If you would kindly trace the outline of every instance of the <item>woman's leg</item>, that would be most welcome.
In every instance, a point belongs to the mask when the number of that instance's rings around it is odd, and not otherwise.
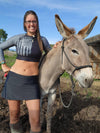
[[[18,122],[19,121],[20,113],[20,101],[14,100],[8,100],[9,110],[10,120],[10,124],[14,124]]]
[[[29,119],[31,128],[31,132],[34,133],[40,133],[41,129],[40,124],[40,99],[35,99],[37,100],[26,100],[26,104],[28,109],[29,115]]]
[[[11,133],[22,133],[22,126],[21,126],[19,121],[20,115],[20,101],[14,100],[8,100],[9,110],[10,119],[10,123]]]

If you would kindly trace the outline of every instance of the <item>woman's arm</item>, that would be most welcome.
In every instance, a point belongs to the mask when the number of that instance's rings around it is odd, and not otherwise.
[[[8,73],[10,71],[10,67],[9,67],[5,64],[7,63],[3,64],[2,63],[1,67],[4,73]]]
[[[52,49],[48,41],[45,37],[42,37],[43,47],[45,52],[47,53]],[[62,41],[59,41],[55,43],[53,47],[54,48],[55,48],[60,44],[61,44]]]
[[[6,41],[0,44],[0,62],[2,69],[4,72],[7,72],[11,69],[6,65],[4,55],[4,50],[10,48],[8,47],[16,46],[17,45],[17,41],[20,39],[18,38],[24,35],[22,33],[21,35],[17,35],[12,37]]]
[[[6,41],[0,44],[0,64],[4,64],[5,59],[4,56],[4,50],[9,48],[10,47],[18,45],[17,44],[18,39],[19,41],[19,37],[23,36],[23,34],[19,35],[17,35],[10,38]]]
[[[6,73],[11,69],[6,65],[4,55],[4,50],[10,48],[8,47],[14,46],[14,44],[13,37],[4,42],[0,44],[0,61],[1,67],[3,71],[4,72]]]
[[[47,53],[51,50],[51,47],[48,41],[45,37],[41,37],[43,44],[44,51]]]
[[[61,44],[62,41],[59,41],[55,43],[53,47],[54,48],[55,48],[60,44]]]

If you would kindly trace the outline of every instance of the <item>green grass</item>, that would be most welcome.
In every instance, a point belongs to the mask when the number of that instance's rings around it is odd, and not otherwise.
[[[5,55],[5,59],[8,66],[11,67],[14,63],[16,58],[16,54],[15,54],[12,56]]]
[[[69,74],[65,72],[64,72],[62,76],[63,77],[69,78]]]
[[[100,97],[97,97],[98,100],[100,100]]]
[[[92,97],[92,93],[93,92],[89,91],[86,96],[87,99]]]
[[[16,54],[12,55],[14,56],[9,56],[5,54],[6,65],[7,64],[10,68],[14,63],[16,58]],[[1,67],[0,65],[0,69],[1,71]]]

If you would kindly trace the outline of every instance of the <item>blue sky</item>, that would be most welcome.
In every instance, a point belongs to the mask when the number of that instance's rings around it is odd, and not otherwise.
[[[76,31],[76,33],[89,23],[95,16],[98,16],[98,18],[93,30],[92,31],[88,37],[94,36],[98,34],[100,34],[100,0],[0,0],[0,29],[4,29],[7,33],[8,34],[8,38],[18,34],[24,33],[23,26],[23,17],[26,11],[29,10],[33,10],[37,13],[39,20],[40,32],[42,36],[45,36],[48,40],[50,44],[53,44],[58,41],[62,39],[62,38],[58,31],[57,30],[55,23],[55,14],[58,14],[64,23],[70,28],[70,27],[74,27]]]

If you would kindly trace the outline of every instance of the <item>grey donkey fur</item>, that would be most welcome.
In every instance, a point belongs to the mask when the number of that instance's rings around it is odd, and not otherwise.
[[[64,72],[69,72],[67,73],[72,74],[73,70],[75,69],[70,63],[63,53],[63,59],[62,56],[62,40],[57,47],[58,48],[53,48],[46,56],[43,61],[40,67],[39,78],[40,85],[41,89],[42,98],[41,99],[41,108],[42,106],[42,99],[44,96],[44,95],[48,94],[48,99],[47,116],[47,132],[50,133],[51,133],[51,123],[52,111],[52,107],[54,103],[56,96],[56,90],[59,86],[59,83],[57,79],[58,79],[60,75]],[[69,58],[74,65],[79,66],[90,65],[89,54],[88,46],[87,45],[83,39],[91,32],[96,21],[97,17],[94,18],[88,25],[78,32],[78,34],[74,35],[70,28],[67,27],[62,21],[58,15],[55,15],[55,19],[56,25],[58,30],[62,36],[62,37],[67,38],[64,43],[64,49]],[[76,71],[73,73],[73,77],[77,80],[82,88],[86,88],[90,87],[93,81],[93,77],[92,68],[88,67]]]

